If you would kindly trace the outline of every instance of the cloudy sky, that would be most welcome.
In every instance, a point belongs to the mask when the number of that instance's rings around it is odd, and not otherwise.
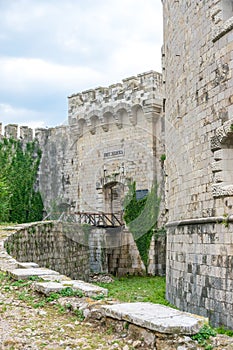
[[[161,72],[160,54],[162,42],[162,11],[161,0],[0,0],[0,10],[1,16],[0,31],[0,121],[4,124],[15,123],[37,127],[54,126],[62,124],[67,120],[67,95],[99,86],[107,86],[127,77],[153,69]]]

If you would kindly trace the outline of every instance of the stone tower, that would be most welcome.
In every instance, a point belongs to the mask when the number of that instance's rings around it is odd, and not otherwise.
[[[213,324],[233,327],[233,197],[233,78],[232,74],[233,64],[233,0],[207,0],[203,1],[183,0],[163,0],[164,16],[164,45],[162,50],[163,62],[163,77],[166,92],[165,113],[165,120],[167,159],[166,164],[169,213],[167,248],[167,299],[183,310],[208,316]]]
[[[117,214],[122,211],[123,198],[128,190],[127,184],[129,180],[136,181],[138,197],[144,196],[150,189],[155,179],[160,183],[162,178],[160,157],[163,152],[162,107],[163,94],[161,73],[150,71],[124,80],[108,87],[101,87],[74,94],[68,98],[68,125],[49,129],[40,129],[35,132],[43,151],[40,169],[39,182],[47,212],[55,201],[64,208],[69,208],[73,211],[93,213],[100,212]]]

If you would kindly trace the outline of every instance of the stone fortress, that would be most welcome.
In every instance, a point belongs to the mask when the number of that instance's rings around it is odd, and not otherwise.
[[[154,180],[161,178],[161,168],[159,160],[161,155],[164,151],[164,142],[162,138],[162,125],[161,110],[163,96],[162,89],[162,79],[161,74],[151,71],[124,80],[107,88],[101,87],[73,95],[68,98],[68,125],[49,129],[36,129],[36,136],[43,151],[39,179],[41,191],[47,212],[53,201],[70,207],[70,211],[81,212],[101,212],[118,214],[122,211],[122,201],[128,189],[127,184],[129,180],[136,181],[138,196],[142,196],[149,191]]]
[[[144,73],[107,88],[89,90],[69,97],[68,126],[37,130],[36,135],[43,151],[39,180],[47,212],[54,201],[73,211],[98,211],[119,213],[122,208],[122,199],[126,192],[126,184],[129,179],[136,181],[138,199],[149,190],[154,180],[158,182],[166,195],[162,203],[162,210],[168,212],[167,229],[167,293],[167,299],[181,309],[208,317],[213,325],[223,325],[233,329],[233,198],[232,154],[233,142],[233,5],[231,0],[208,0],[202,1],[180,0],[163,0],[164,16],[164,44],[162,50],[162,76],[155,72]],[[7,126],[6,135],[10,135],[16,126]],[[21,134],[30,138],[30,131],[24,127]],[[161,160],[164,153],[166,153],[166,162]],[[156,257],[156,249],[150,251]]]
[[[101,87],[73,95],[68,98],[68,124],[46,129],[36,129],[35,135],[42,151],[42,157],[38,177],[38,183],[45,209],[45,218],[52,218],[54,211],[58,219],[67,211],[75,221],[77,214],[83,213],[89,215],[103,213],[110,219],[114,216],[123,225],[123,202],[128,191],[130,182],[136,181],[136,192],[137,198],[142,198],[148,193],[155,182],[161,184],[164,180],[163,162],[160,157],[165,153],[164,142],[164,122],[162,113],[163,93],[162,74],[151,71],[125,79],[121,82],[107,87]],[[90,232],[88,244],[90,249],[90,264],[92,272],[108,272],[120,275],[144,273],[145,267],[141,259],[136,245],[130,232],[122,226],[115,230],[110,228],[98,228]],[[165,274],[165,239],[159,240],[152,239],[149,257],[148,271],[152,274]],[[19,126],[10,124],[5,127],[5,136],[17,138]],[[25,127],[20,127],[20,139],[32,141],[32,129]],[[161,196],[165,197],[162,185],[159,190]],[[161,215],[160,226],[164,222]],[[163,205],[163,212],[167,211]]]

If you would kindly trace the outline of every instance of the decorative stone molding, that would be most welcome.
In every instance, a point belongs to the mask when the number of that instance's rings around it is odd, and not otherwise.
[[[68,109],[69,125],[77,124],[79,119],[83,118],[88,119],[95,115],[97,117],[96,122],[107,132],[109,128],[106,123],[102,124],[100,121],[101,117],[104,117],[104,114],[109,113],[118,128],[122,129],[121,111],[125,111],[128,115],[129,121],[133,126],[137,124],[136,116],[134,115],[137,108],[142,108],[145,113],[148,109],[153,110],[157,113],[161,114],[161,109],[163,97],[162,76],[161,74],[153,71],[150,71],[142,74],[122,80],[122,83],[113,84],[108,87],[99,87],[95,89],[85,91],[68,97]],[[95,132],[92,124],[89,129],[91,135]],[[151,118],[151,113],[149,118]]]
[[[211,18],[213,23],[212,36],[212,41],[215,42],[218,40],[228,32],[233,29],[233,12],[230,8],[230,2],[224,1],[226,0],[222,0],[220,1],[219,1],[211,8],[210,13]]]

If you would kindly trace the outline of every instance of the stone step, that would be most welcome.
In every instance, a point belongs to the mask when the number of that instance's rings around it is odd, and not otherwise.
[[[41,277],[45,275],[59,275],[59,273],[53,270],[52,270],[45,268],[39,268],[35,267],[37,268],[21,268],[10,270],[9,269],[8,273],[13,279],[17,280],[21,280],[28,279],[31,277]]]
[[[52,293],[57,293],[66,288],[69,287],[73,290],[76,291],[78,290],[82,292],[84,296],[91,297],[102,295],[107,296],[108,292],[108,290],[104,288],[102,288],[80,280],[73,280],[69,281],[65,281],[55,282],[51,281],[47,282],[35,282],[34,285],[34,289],[37,291],[46,295],[48,295]]]
[[[208,319],[200,316],[180,311],[164,305],[150,303],[140,302],[133,303],[125,303],[106,306],[101,307],[106,317],[109,317],[121,321],[125,321],[140,327],[156,332],[170,334],[181,334],[190,335],[198,333],[204,324],[208,323]]]

